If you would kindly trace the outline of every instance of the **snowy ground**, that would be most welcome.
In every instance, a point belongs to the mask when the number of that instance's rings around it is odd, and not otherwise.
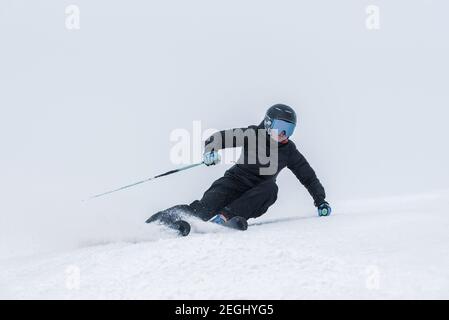
[[[419,196],[357,201],[335,204],[335,214],[328,218],[305,216],[278,217],[272,212],[264,219],[254,222],[247,232],[228,231],[209,224],[197,223],[195,232],[186,238],[178,238],[157,226],[145,226],[154,238],[145,241],[110,243],[85,246],[71,252],[0,261],[0,297],[5,298],[51,298],[74,299],[84,298],[145,299],[221,299],[376,298],[449,298],[449,202],[448,191]]]

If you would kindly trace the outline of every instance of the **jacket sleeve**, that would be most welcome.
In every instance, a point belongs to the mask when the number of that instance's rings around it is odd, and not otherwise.
[[[325,197],[326,197],[324,188],[317,177],[314,171],[305,158],[297,149],[295,145],[293,149],[290,153],[287,166],[295,175],[299,180],[306,188],[314,200],[314,205],[318,206],[325,201]]]
[[[249,134],[255,134],[253,126],[243,128],[238,128],[220,131],[215,133],[211,136],[205,141],[205,152],[218,151],[227,148],[233,148],[240,147],[244,145],[245,137]]]

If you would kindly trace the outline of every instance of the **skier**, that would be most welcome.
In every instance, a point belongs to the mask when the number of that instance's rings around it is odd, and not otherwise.
[[[215,165],[220,162],[218,151],[227,148],[243,147],[239,161],[235,165],[225,172],[224,176],[215,181],[200,200],[196,200],[189,205],[184,205],[172,207],[167,211],[180,210],[200,218],[205,221],[210,221],[226,226],[229,222],[237,220],[238,226],[232,226],[243,230],[247,228],[246,219],[256,218],[266,213],[268,209],[277,199],[278,187],[276,183],[276,178],[280,171],[286,167],[291,170],[306,188],[312,197],[317,208],[319,216],[328,216],[331,212],[330,206],[325,200],[325,191],[314,171],[305,158],[297,149],[290,137],[293,133],[297,123],[296,112],[290,107],[283,104],[276,104],[267,110],[264,120],[258,125],[249,126],[245,128],[225,130],[216,133],[206,140],[203,161],[207,166]],[[263,160],[269,159],[271,163]]]

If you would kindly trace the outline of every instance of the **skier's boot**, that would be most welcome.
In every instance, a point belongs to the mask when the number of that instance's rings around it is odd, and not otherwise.
[[[247,220],[245,218],[238,216],[233,216],[228,218],[229,215],[226,215],[226,214],[222,212],[212,217],[209,221],[223,226],[235,229],[245,231],[243,230],[247,230],[248,226]]]
[[[223,225],[229,220],[222,214],[218,214],[214,216],[208,221],[221,225]]]

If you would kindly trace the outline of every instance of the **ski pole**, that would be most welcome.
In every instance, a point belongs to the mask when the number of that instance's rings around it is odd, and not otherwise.
[[[95,195],[91,196],[88,200],[89,200],[100,197],[119,191],[132,187],[137,185],[142,184],[147,182],[158,178],[176,173],[182,171],[198,166],[204,164],[204,162],[200,162],[202,163],[197,163],[173,170],[157,175],[153,177],[142,180],[119,188],[114,190]]]

